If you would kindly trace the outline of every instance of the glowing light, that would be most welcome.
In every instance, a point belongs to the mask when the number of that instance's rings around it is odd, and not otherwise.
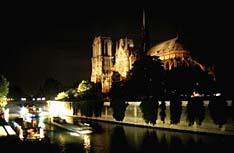
[[[51,116],[55,116],[68,115],[72,115],[73,113],[71,106],[70,108],[70,104],[69,102],[55,101],[48,101],[48,104],[49,108],[48,106],[49,113]]]
[[[44,138],[44,132],[43,128],[40,128],[39,133],[40,138]]]
[[[80,136],[80,134],[74,132],[70,132],[70,135],[75,136]]]
[[[20,130],[19,134],[19,138],[22,139],[24,138],[23,133],[23,131],[21,127],[20,127],[19,131]]]
[[[8,123],[9,119],[9,108],[8,108],[4,110],[4,118]]]
[[[15,131],[10,127],[12,126],[6,125],[4,126],[6,130],[9,135],[16,135]]]
[[[32,107],[25,107],[23,106],[20,111],[20,114],[24,117],[29,121],[30,121],[32,117],[40,117],[42,114],[42,108],[38,108],[34,106]]]
[[[42,117],[40,117],[39,120],[38,126],[42,128],[45,128],[44,118]]]
[[[23,98],[22,96],[21,101],[26,101],[26,98]]]
[[[23,114],[28,113],[28,109],[24,107],[22,107],[20,111],[20,114]]]
[[[23,130],[22,127],[16,122],[14,121],[12,122],[15,129],[16,128],[18,131],[19,129],[19,134],[18,135],[20,139],[23,139],[24,138],[23,134]]]
[[[91,148],[91,143],[90,136],[88,135],[84,135],[84,148],[87,153],[89,153]]]
[[[197,97],[201,96],[199,93],[194,91],[192,95],[190,96],[193,97]]]
[[[83,129],[85,130],[81,130],[78,132],[82,134],[85,135],[89,134],[93,132],[91,129]]]
[[[1,125],[0,127],[0,136],[7,136],[7,132],[5,130]]]
[[[216,93],[215,96],[221,96],[221,93]]]

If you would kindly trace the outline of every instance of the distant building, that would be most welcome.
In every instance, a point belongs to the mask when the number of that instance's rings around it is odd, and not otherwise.
[[[184,65],[187,66],[195,65],[200,67],[204,71],[208,71],[215,79],[213,68],[208,68],[198,62],[191,57],[189,51],[184,49],[184,47],[178,41],[178,36],[155,45],[149,48],[149,42],[147,30],[145,22],[145,13],[143,9],[143,15],[141,37],[141,41],[140,48],[136,48],[133,39],[123,38],[119,39],[115,44],[115,49],[113,51],[114,45],[110,37],[105,37],[99,36],[94,38],[92,48],[93,46],[92,63],[92,68],[91,81],[95,83],[102,83],[102,92],[107,93],[110,91],[112,83],[112,79],[114,72],[118,73],[120,77],[119,79],[120,81],[126,79],[128,71],[132,68],[132,64],[137,60],[143,55],[154,56],[158,56],[162,62],[165,70],[170,70],[176,67]]]
[[[196,61],[191,58],[190,53],[190,52],[184,49],[182,45],[178,42],[177,41],[178,37],[175,37],[175,38],[167,40],[158,44],[157,44],[150,49],[147,53],[148,56],[158,56],[161,61],[162,61],[164,69],[166,70],[170,70],[175,67],[182,65],[186,65],[188,66],[192,64],[193,65],[197,65],[203,70],[205,70],[205,67]]]
[[[134,43],[132,39],[126,39],[128,38],[123,39],[121,38],[118,42],[117,40],[115,50],[113,53],[113,45],[112,41],[110,37],[103,37],[99,36],[94,38],[93,45],[92,68],[91,81],[95,83],[100,82],[102,85],[102,92],[105,93],[109,92],[112,84],[112,77],[115,71],[120,74],[120,80],[124,80],[127,76],[128,71],[132,68],[133,64],[137,59],[136,54],[134,48]],[[158,44],[152,47],[147,51],[146,55],[151,56],[158,56],[162,63],[165,70],[170,70],[176,67],[181,66],[198,66],[204,71],[208,72],[214,76],[213,68],[208,68],[198,62],[192,58],[189,51],[185,50],[181,44],[177,41],[178,37],[175,38],[167,40]]]
[[[118,42],[117,40],[115,50],[113,53],[113,45],[112,41],[110,37],[105,37],[99,36],[94,38],[93,45],[92,67],[91,81],[95,83],[100,82],[102,85],[102,92],[105,93],[109,92],[110,88],[111,88],[112,80],[113,73],[115,72],[119,73],[120,76],[120,80],[126,79],[127,73],[132,67],[132,64],[136,61],[136,57],[134,54],[134,44],[132,39],[126,39],[128,38],[120,39]]]

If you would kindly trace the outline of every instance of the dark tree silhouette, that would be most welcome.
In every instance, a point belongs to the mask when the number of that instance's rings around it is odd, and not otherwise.
[[[126,86],[125,87],[127,92],[127,96],[125,97],[137,99],[142,99],[142,97],[150,97],[154,96],[155,97],[159,95],[162,91],[162,86],[164,70],[162,66],[161,61],[158,57],[145,56],[145,57],[138,60],[133,64],[133,68],[129,71],[127,78]]]
[[[170,120],[171,124],[178,124],[180,121],[180,119],[182,111],[182,102],[180,100],[176,99],[172,99],[170,103]]]
[[[90,117],[94,116],[96,117],[100,117],[103,105],[101,90],[101,88],[99,83],[97,84],[87,81],[82,81],[79,85],[78,89],[80,90],[77,97],[78,101],[77,103],[75,102],[74,101],[75,108],[77,108],[76,112],[77,111],[80,109],[82,115],[84,115]]]
[[[128,104],[124,102],[126,101],[119,99],[112,99],[111,102],[111,107],[113,111],[113,116],[115,120],[119,121],[123,121],[124,117],[125,117],[125,112],[128,105]]]
[[[20,100],[21,97],[25,97],[26,95],[22,88],[21,88],[18,86],[11,86],[10,85],[9,90],[8,96],[14,99],[15,101]]]
[[[45,94],[46,99],[54,99],[55,96],[56,98],[56,96],[62,89],[62,83],[57,80],[53,78],[47,78],[44,83],[42,88],[43,92],[44,96]]]
[[[115,120],[119,121],[123,121],[123,120],[125,116],[126,107],[129,105],[124,101],[126,101],[125,96],[124,82],[119,80],[119,73],[115,72],[115,77],[112,77],[112,81],[113,81],[111,90],[110,90],[109,94],[111,101],[111,107],[113,111],[113,116]]]
[[[201,125],[203,120],[204,120],[205,116],[205,106],[204,108],[202,99],[198,98],[199,97],[196,97],[192,98],[189,102],[188,100],[187,110],[187,114],[189,125],[190,126],[194,124],[195,121],[198,125]]]
[[[161,103],[159,107],[160,107],[160,113],[159,113],[161,121],[164,123],[165,123],[166,113],[166,106],[165,101],[161,101]]]
[[[73,111],[73,115],[77,115],[78,111],[80,108],[80,103],[78,102],[73,101],[72,104]]]
[[[214,97],[212,101],[211,100],[208,106],[210,111],[210,113],[212,118],[215,124],[217,124],[220,128],[227,122],[228,114],[228,109],[227,102],[223,99],[220,97]]]
[[[93,103],[90,101],[82,101],[78,102],[80,103],[80,109],[81,115],[87,116],[88,117],[92,117],[93,115]]]
[[[208,74],[208,72],[200,68],[200,67],[196,65],[184,66],[179,66],[170,70],[169,69],[166,73],[165,83],[167,93],[170,97],[172,99],[170,105],[171,103],[171,120],[172,124],[176,124],[179,122],[178,117],[180,116],[181,112],[181,102],[177,102],[180,101],[183,96],[184,100],[185,98],[189,101],[191,96],[194,92],[202,94],[210,94],[213,92],[214,84],[213,78],[212,76]],[[188,108],[188,111],[189,125],[193,124],[196,119],[199,125],[201,123],[203,119],[203,107],[199,105],[199,101],[197,106],[196,105],[195,107],[193,102],[189,102]],[[197,111],[195,115],[194,108],[198,109],[199,106],[201,110]],[[197,114],[200,113],[202,114]]]
[[[75,104],[75,108],[72,109],[74,109],[77,111],[75,112],[77,115],[78,110],[80,110],[82,116],[83,115],[89,117],[93,117],[93,116],[97,117],[101,117],[101,113],[103,105],[103,102],[101,101],[94,101],[88,100],[90,101],[85,101],[73,102],[73,107],[74,107]]]
[[[150,100],[145,100],[141,102],[140,107],[143,114],[143,118],[147,124],[151,124],[155,125],[156,123],[158,112],[158,102],[152,101],[152,99],[148,99]]]
[[[200,67],[196,66],[178,66],[180,67],[173,68],[173,69],[166,72],[166,77],[165,79],[167,90],[172,96],[177,95],[177,96],[184,95],[191,96],[194,91],[204,94],[210,94],[213,92],[215,83],[212,79],[212,76],[208,74],[208,72],[201,69]]]
[[[103,101],[100,100],[98,101],[99,100],[95,101],[93,108],[94,113],[93,111],[95,117],[101,117],[102,110],[103,106]]]

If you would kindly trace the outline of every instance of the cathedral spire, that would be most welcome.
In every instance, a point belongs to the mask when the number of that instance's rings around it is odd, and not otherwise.
[[[142,25],[141,30],[141,54],[144,55],[145,55],[149,48],[149,41],[147,28],[146,19],[146,15],[145,10],[143,7],[142,14],[142,23],[141,27]]]
[[[144,30],[145,28],[145,9],[143,7],[143,11],[142,24]]]

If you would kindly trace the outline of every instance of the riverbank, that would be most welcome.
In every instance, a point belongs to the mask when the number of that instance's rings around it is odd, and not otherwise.
[[[77,118],[76,117],[84,122],[95,121],[108,123],[124,125],[140,127],[144,128],[155,129],[165,130],[172,131],[182,132],[186,133],[190,133],[206,135],[217,135],[232,136],[230,137],[234,136],[234,134],[231,132],[213,132],[209,130],[200,130],[184,128],[180,127],[180,128],[173,126],[163,126],[146,124],[134,123],[128,122],[124,122],[112,120],[108,120],[100,118],[91,117],[79,116],[73,116],[73,117]]]
[[[202,105],[200,105],[198,110],[189,113],[190,106],[188,101],[183,101],[176,107],[180,109],[176,111],[173,110],[175,106],[172,107],[168,101],[164,105],[162,108],[162,103],[159,102],[158,107],[154,109],[156,109],[155,124],[147,124],[144,118],[144,114],[140,107],[140,102],[125,102],[129,104],[128,105],[125,112],[124,117],[122,121],[117,121],[113,116],[113,110],[110,105],[110,102],[105,102],[102,109],[101,113],[99,117],[88,117],[81,113],[81,110],[78,110],[77,115],[74,116],[85,119],[91,119],[101,121],[123,124],[153,128],[173,130],[177,130],[185,132],[206,133],[224,135],[229,135],[234,136],[234,122],[232,114],[232,101],[227,101],[225,106],[217,106],[212,103],[208,101],[203,101]],[[65,110],[67,111],[63,114],[73,116],[73,109],[72,107],[69,107],[70,110]],[[68,102],[54,102],[55,104],[58,103],[61,105],[63,103],[69,106],[73,106]],[[220,113],[219,109],[225,109],[225,113],[224,111]]]

